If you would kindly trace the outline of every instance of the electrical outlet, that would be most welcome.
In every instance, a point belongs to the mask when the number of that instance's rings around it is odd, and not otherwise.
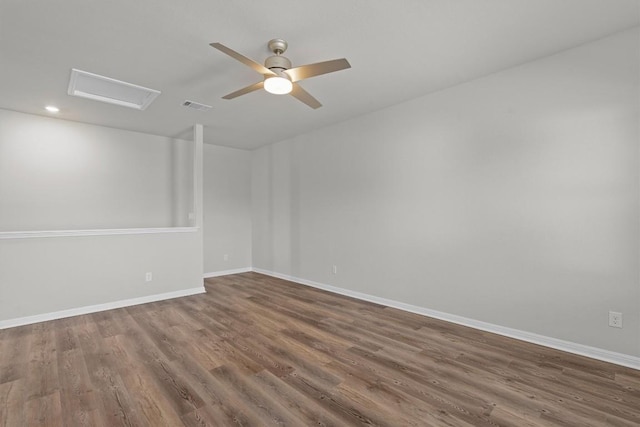
[[[333,265],[332,268],[332,274],[337,275],[337,265]]]
[[[224,254],[223,257],[223,259],[225,262],[229,260],[229,256],[228,254]]]
[[[622,314],[623,313],[610,311],[609,314],[609,326],[611,327],[622,328],[623,326],[623,319]]]
[[[153,280],[152,276],[152,272],[147,272],[145,275],[145,281],[147,282],[151,282]]]

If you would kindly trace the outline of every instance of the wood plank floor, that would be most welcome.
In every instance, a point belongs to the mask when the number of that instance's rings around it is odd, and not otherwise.
[[[248,273],[206,280],[207,294],[193,296],[15,328],[0,331],[0,426],[208,426],[241,425],[336,426],[359,425],[398,426],[640,426],[640,372],[408,313],[336,295],[254,273]]]

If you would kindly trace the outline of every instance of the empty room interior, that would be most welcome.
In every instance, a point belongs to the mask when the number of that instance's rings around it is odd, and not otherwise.
[[[0,0],[0,426],[352,426],[640,426],[640,0],[458,0],[194,1]]]

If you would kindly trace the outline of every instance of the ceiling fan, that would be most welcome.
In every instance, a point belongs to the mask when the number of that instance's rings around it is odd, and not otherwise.
[[[310,64],[292,68],[290,60],[282,55],[288,47],[287,41],[280,39],[272,39],[268,44],[269,49],[275,54],[265,60],[264,66],[217,42],[209,44],[215,48],[248,66],[264,76],[264,80],[253,84],[224,96],[223,99],[232,99],[263,88],[273,94],[289,94],[315,110],[323,105],[301,87],[297,82],[312,77],[346,69],[351,67],[348,61],[344,58]]]

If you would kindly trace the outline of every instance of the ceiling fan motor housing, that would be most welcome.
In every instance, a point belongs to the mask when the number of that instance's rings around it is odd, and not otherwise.
[[[283,56],[277,55],[268,57],[265,61],[265,67],[269,69],[274,69],[286,70],[291,68],[291,63],[289,59]]]

